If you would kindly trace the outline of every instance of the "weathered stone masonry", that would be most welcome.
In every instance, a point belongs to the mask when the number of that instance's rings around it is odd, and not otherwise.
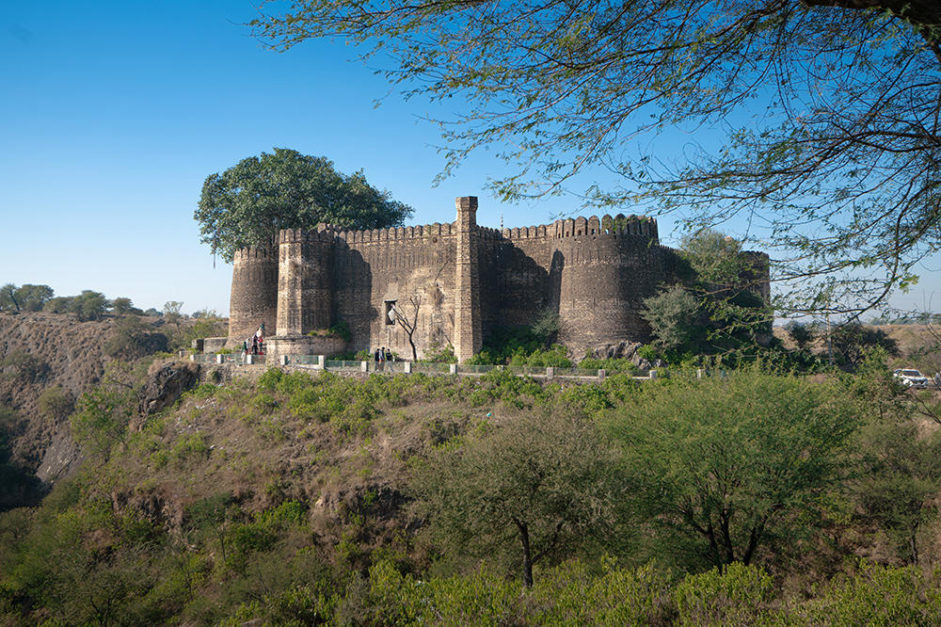
[[[309,335],[345,321],[352,334],[346,350],[371,350],[383,345],[406,357],[411,354],[406,332],[389,318],[390,307],[418,325],[414,337],[420,355],[451,344],[461,362],[480,350],[484,338],[494,326],[532,324],[547,308],[560,314],[560,341],[579,353],[608,344],[649,339],[649,328],[641,317],[642,301],[663,285],[675,281],[676,252],[659,244],[656,220],[644,216],[562,219],[549,225],[497,230],[476,225],[477,197],[461,197],[456,200],[457,219],[454,223],[348,232],[325,224],[311,230],[281,230],[275,245],[243,249],[235,254],[228,344],[237,346],[263,323],[269,335],[271,353],[323,352],[325,340]]]

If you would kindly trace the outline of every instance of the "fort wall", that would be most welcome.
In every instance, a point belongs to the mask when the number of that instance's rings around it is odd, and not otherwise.
[[[597,345],[616,342],[628,337],[637,340],[646,340],[650,329],[641,317],[642,300],[654,294],[665,274],[663,249],[659,244],[656,222],[651,218],[619,215],[615,218],[607,216],[559,220],[552,224],[500,230],[482,228],[480,262],[482,281],[481,295],[485,331],[501,324],[523,325],[532,323],[546,310],[558,313],[560,320],[560,341],[578,350]]]
[[[676,251],[660,245],[656,220],[641,216],[595,216],[561,220],[549,224],[500,230],[476,225],[477,198],[457,198],[457,221],[451,223],[357,231],[344,230],[323,224],[312,230],[286,229],[279,234],[276,256],[271,249],[247,249],[236,254],[229,336],[250,335],[262,320],[281,337],[299,336],[343,322],[351,329],[347,350],[374,350],[382,345],[405,357],[412,355],[407,331],[395,321],[397,317],[414,327],[413,338],[420,356],[434,348],[452,345],[462,362],[480,349],[483,339],[499,325],[530,325],[546,310],[559,313],[560,340],[576,352],[625,340],[647,341],[650,329],[641,316],[644,299],[655,294],[659,286],[678,281]],[[767,267],[766,263],[755,277],[767,286]]]
[[[417,227],[340,233],[335,244],[333,277],[334,293],[334,321],[345,321],[351,330],[350,350],[374,350],[380,346],[390,348],[400,355],[412,355],[405,329],[388,318],[388,307],[393,306],[410,322],[416,325],[414,340],[424,348],[436,343],[443,346],[453,342],[453,300],[455,257],[455,244],[451,224],[436,224]]]

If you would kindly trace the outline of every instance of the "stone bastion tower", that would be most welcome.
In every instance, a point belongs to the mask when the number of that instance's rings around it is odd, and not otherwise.
[[[321,354],[389,348],[403,358],[411,358],[413,344],[419,357],[450,346],[462,363],[479,351],[486,336],[499,326],[530,325],[549,311],[559,315],[559,340],[579,356],[590,350],[649,339],[649,327],[642,317],[643,301],[664,286],[679,281],[677,252],[660,245],[655,219],[642,216],[608,216],[557,220],[553,224],[499,230],[476,225],[477,197],[457,197],[454,223],[355,231],[320,223],[315,229],[283,229],[271,245],[242,249],[235,254],[228,346],[237,347],[264,323],[270,354]],[[767,255],[754,253],[759,277],[756,290],[767,296]]]

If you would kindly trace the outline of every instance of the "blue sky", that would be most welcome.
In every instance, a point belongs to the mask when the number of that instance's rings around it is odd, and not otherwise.
[[[501,175],[506,167],[484,151],[465,163],[455,176],[434,188],[431,181],[443,166],[437,129],[420,119],[434,108],[416,99],[403,101],[369,68],[353,60],[354,50],[338,42],[312,42],[280,54],[264,49],[242,24],[253,17],[257,1],[139,2],[57,0],[40,3],[8,3],[0,14],[0,146],[0,209],[4,235],[0,253],[0,283],[45,283],[62,296],[88,289],[131,298],[137,306],[161,308],[167,300],[183,301],[186,313],[206,308],[227,314],[231,270],[199,243],[198,226],[192,217],[205,176],[277,146],[331,158],[342,173],[363,169],[369,182],[415,208],[412,224],[453,221],[455,196],[479,195],[478,223],[492,226],[540,224],[577,209],[578,201],[567,197],[503,206],[485,192],[486,180]],[[893,303],[917,309],[941,309],[937,264],[922,267],[923,283]],[[671,244],[672,220],[659,218],[662,240]]]

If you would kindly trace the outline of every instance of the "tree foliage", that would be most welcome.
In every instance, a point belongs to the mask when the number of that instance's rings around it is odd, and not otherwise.
[[[0,363],[0,371],[22,384],[42,383],[50,373],[51,369],[48,363],[41,358],[27,351],[20,349],[16,349],[6,353]]]
[[[883,350],[888,355],[899,355],[899,350],[896,340],[889,336],[884,330],[857,323],[850,323],[834,328],[830,335],[830,340],[833,352],[841,364],[847,369],[854,370],[862,364],[870,353],[875,350]]]
[[[195,218],[200,224],[201,240],[229,262],[240,247],[268,244],[281,228],[312,228],[321,222],[354,229],[372,229],[401,225],[412,212],[412,208],[391,199],[388,192],[378,190],[368,184],[362,172],[346,175],[337,172],[328,158],[303,155],[294,150],[275,148],[273,153],[263,153],[258,157],[249,157],[221,173],[212,174],[205,180]]]
[[[882,420],[866,425],[860,436],[858,477],[850,485],[850,492],[857,507],[857,516],[883,530],[904,562],[914,564],[919,563],[922,527],[937,516],[938,506],[937,501],[938,487],[941,482],[941,437],[936,431],[920,434],[917,423],[909,418],[898,423]]]
[[[120,317],[128,315],[142,315],[144,311],[134,306],[132,300],[126,297],[119,297],[112,300],[111,304],[112,310],[115,315]]]
[[[44,305],[54,294],[53,289],[47,285],[41,285],[25,284],[18,287],[13,284],[5,284],[0,289],[0,311],[8,311],[16,313],[23,311],[41,311]]]
[[[45,388],[38,398],[38,403],[40,414],[45,418],[51,422],[57,422],[63,420],[70,415],[75,405],[75,400],[71,392],[58,385]]]
[[[602,190],[593,184],[585,190],[590,200],[610,206],[636,202],[639,191],[663,202],[666,210],[682,207],[693,224],[717,224],[738,215],[748,216],[752,236],[766,238],[778,251],[780,277],[823,279],[816,287],[835,287],[826,277],[838,276],[838,297],[827,305],[807,283],[787,283],[802,294],[795,308],[859,309],[912,282],[912,264],[939,247],[941,68],[941,10],[933,0],[722,0],[654,0],[639,2],[537,0],[511,3],[472,0],[403,2],[297,1],[273,7],[252,23],[256,36],[283,51],[310,38],[339,37],[359,44],[362,55],[385,61],[387,77],[410,93],[467,103],[455,117],[443,120],[447,172],[477,148],[493,146],[512,165],[510,174],[492,184],[506,198],[561,190],[581,171],[600,167],[620,175],[620,182]],[[703,131],[701,145],[687,146],[677,163],[636,150],[639,136],[649,139],[675,128]]]
[[[137,391],[140,378],[129,365],[120,361],[113,361],[107,364],[105,374],[100,384],[84,393],[77,401],[75,411],[70,418],[70,426],[73,437],[88,457],[106,461],[109,456],[111,448],[121,440],[125,434],[130,420],[137,410]]]
[[[671,355],[708,354],[753,347],[766,342],[771,335],[772,312],[763,295],[764,259],[742,250],[741,242],[712,229],[703,229],[683,238],[679,252],[682,264],[678,271],[682,282],[664,289],[661,293],[645,300],[643,316],[650,326],[657,346]]]
[[[614,458],[592,423],[576,417],[553,415],[549,416],[519,416],[503,424],[486,429],[481,436],[461,443],[452,442],[438,449],[425,464],[418,467],[412,486],[437,542],[458,554],[467,551],[476,556],[516,555],[524,585],[533,585],[533,564],[552,561],[603,537],[615,528],[619,491]]]
[[[53,313],[74,313],[80,321],[86,321],[97,320],[104,316],[111,303],[102,293],[91,290],[83,290],[78,296],[56,297],[51,298],[44,303],[43,310]]]
[[[13,439],[16,432],[17,417],[14,411],[0,403],[0,513],[16,507],[32,506],[41,498],[43,491],[42,483],[32,472],[11,460]]]
[[[831,483],[842,475],[846,445],[859,424],[847,404],[840,401],[836,385],[815,384],[795,377],[763,374],[755,368],[722,378],[644,386],[634,403],[620,409],[610,419],[611,430],[623,443],[635,507],[661,541],[673,547],[677,554],[718,566],[738,561],[748,564],[759,556],[759,550],[780,540],[790,541],[822,520],[819,513]]]

